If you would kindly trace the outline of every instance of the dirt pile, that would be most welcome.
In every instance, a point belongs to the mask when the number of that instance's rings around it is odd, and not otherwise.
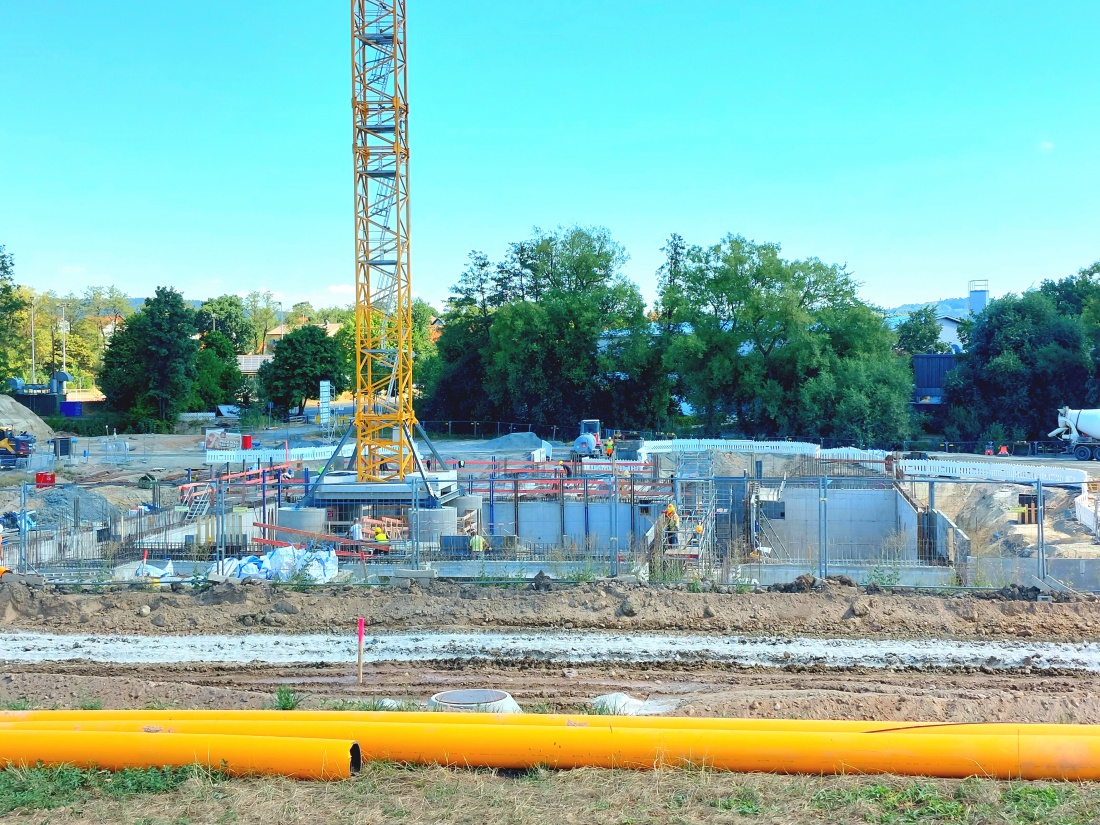
[[[726,587],[707,592],[617,584],[590,584],[544,591],[435,582],[406,591],[385,588],[317,587],[302,593],[268,583],[222,584],[200,590],[143,592],[103,585],[95,592],[26,591],[15,597],[12,585],[0,585],[0,624],[6,628],[60,632],[148,634],[291,632],[348,633],[362,615],[375,633],[387,629],[472,629],[505,628],[589,629],[858,638],[951,638],[1091,641],[1100,638],[1100,602],[1092,599],[1059,603],[980,599],[967,595],[946,598],[924,595],[869,594],[861,589],[831,582],[807,593],[737,593]],[[297,612],[275,606],[282,601],[297,608]]]
[[[0,394],[0,425],[11,427],[18,433],[25,431],[35,435],[41,443],[53,437],[54,432],[41,418],[7,394]]]

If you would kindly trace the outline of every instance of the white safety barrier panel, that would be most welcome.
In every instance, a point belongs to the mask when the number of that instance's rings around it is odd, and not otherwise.
[[[763,441],[720,439],[672,439],[660,441],[645,441],[639,452],[640,459],[646,460],[649,455],[660,453],[688,453],[714,451],[734,453],[778,454],[806,455],[815,456],[820,453],[820,446],[812,443],[785,441]]]
[[[241,462],[254,463],[267,463],[271,461],[279,464],[288,461],[327,461],[335,452],[335,446],[323,446],[319,447],[295,448],[288,450],[284,448],[273,448],[242,450],[206,450],[205,464],[237,463]],[[341,457],[350,457],[354,451],[354,445],[348,443],[340,452]]]
[[[906,476],[935,476],[964,479],[969,478],[1028,483],[1039,481],[1054,484],[1084,484],[1088,479],[1088,474],[1082,470],[1057,468],[1039,465],[1002,463],[996,461],[982,462],[968,462],[948,460],[904,460],[899,462],[899,466]]]
[[[1075,499],[1076,513],[1077,520],[1083,525],[1089,529],[1095,532],[1097,528],[1097,514],[1094,508],[1094,502],[1092,497],[1086,492],[1084,492]]]

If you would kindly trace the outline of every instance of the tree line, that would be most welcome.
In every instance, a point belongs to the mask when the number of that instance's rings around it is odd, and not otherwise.
[[[510,244],[496,262],[476,250],[453,288],[435,358],[422,368],[418,410],[424,418],[527,421],[535,425],[567,424],[593,416],[622,429],[674,430],[689,422],[703,433],[766,437],[803,437],[888,446],[931,430],[957,440],[1042,438],[1054,425],[1053,407],[1100,405],[1100,263],[1020,295],[1006,295],[964,323],[958,332],[967,348],[948,380],[943,412],[933,417],[913,413],[913,354],[948,352],[933,305],[914,309],[894,330],[883,310],[859,298],[858,283],[845,267],[815,259],[787,260],[778,244],[754,242],[733,233],[710,245],[693,245],[674,233],[665,244],[655,304],[647,308],[638,287],[621,273],[628,256],[605,229],[574,227],[547,232]]]
[[[354,310],[349,306],[315,308],[308,302],[298,302],[285,311],[272,293],[255,291],[245,296],[223,295],[195,304],[170,287],[160,287],[140,305],[116,288],[89,287],[82,295],[38,292],[15,282],[13,257],[0,245],[0,376],[43,383],[64,366],[79,387],[97,386],[104,393],[112,424],[122,430],[169,431],[181,412],[213,411],[218,405],[234,405],[256,413],[270,405],[281,415],[316,397],[320,380],[330,380],[338,393],[352,386],[355,366]],[[435,353],[428,322],[438,313],[419,299],[413,309],[415,347],[422,363]],[[236,356],[263,353],[270,334],[283,325],[271,358],[254,377],[241,374]],[[321,325],[340,325],[334,334]]]
[[[883,310],[859,298],[858,283],[845,267],[813,258],[786,260],[779,246],[731,234],[710,245],[692,245],[674,233],[664,245],[656,300],[650,307],[623,271],[628,255],[605,228],[570,227],[541,232],[507,246],[497,261],[473,251],[449,298],[437,343],[429,322],[441,314],[420,299],[414,305],[414,373],[417,413],[424,419],[509,420],[550,427],[594,417],[621,429],[675,430],[689,423],[705,434],[819,438],[887,446],[931,430],[955,440],[1041,439],[1053,426],[1056,406],[1100,406],[1100,262],[1060,280],[1044,280],[1039,288],[997,299],[958,328],[965,349],[948,379],[942,412],[931,418],[913,415],[913,354],[946,351],[933,305],[916,309],[893,330]],[[71,374],[98,384],[123,426],[164,429],[183,411],[211,410],[218,403],[289,411],[315,395],[319,380],[331,380],[337,391],[354,388],[354,313],[350,307],[315,308],[303,301],[285,311],[269,292],[219,296],[195,305],[163,286],[138,309],[117,289],[90,288],[81,296],[38,293],[16,284],[12,259],[0,246],[0,365],[5,375],[29,376],[29,311],[36,311],[35,343],[40,377],[67,361]],[[240,375],[235,356],[263,351],[268,334],[282,323],[289,329],[254,380]],[[343,324],[334,336],[319,324]]]

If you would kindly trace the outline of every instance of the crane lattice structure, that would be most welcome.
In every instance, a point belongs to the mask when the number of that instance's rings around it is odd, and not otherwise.
[[[356,230],[356,405],[353,425],[356,431],[358,481],[397,481],[418,468],[411,434],[416,422],[412,401],[412,306],[409,258],[409,216],[406,42],[405,0],[351,0],[352,28]]]

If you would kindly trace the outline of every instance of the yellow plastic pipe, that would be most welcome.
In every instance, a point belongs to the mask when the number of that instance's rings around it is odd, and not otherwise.
[[[0,721],[0,730],[17,730],[175,733],[269,737],[296,737],[369,741],[376,736],[376,726],[396,723],[400,720],[356,720],[250,719],[232,716],[224,719],[193,718],[173,719],[91,719]],[[829,728],[827,722],[811,721],[797,728],[790,725],[773,728],[756,727],[744,729],[681,725],[647,728],[653,730],[679,730],[703,736],[714,731],[813,733],[859,733],[876,736],[887,734],[973,736],[1095,736],[1100,734],[1100,726],[1085,725],[997,723],[920,724],[899,728]],[[417,721],[401,720],[405,724],[435,724],[482,728],[482,735],[491,736],[500,725],[492,723],[478,723],[476,717],[460,714],[420,714],[430,718]],[[622,721],[641,722],[627,725],[608,724],[580,725],[564,724],[556,727],[574,727],[631,729],[647,727],[644,719],[627,717]],[[550,728],[554,725],[532,725],[538,728]],[[774,720],[784,722],[795,722],[801,720]],[[693,721],[682,717],[676,721]]]
[[[172,721],[194,721],[207,720],[304,723],[333,722],[405,723],[495,725],[597,727],[628,727],[689,730],[770,730],[800,732],[870,732],[957,733],[1003,735],[1100,735],[1100,725],[998,722],[994,723],[899,721],[883,720],[813,720],[746,718],[613,716],[605,715],[457,713],[432,712],[364,711],[194,710],[116,710],[100,711],[58,710],[54,711],[0,711],[0,727],[13,722],[73,720],[113,720],[160,724]]]
[[[276,738],[238,735],[186,734],[139,732],[98,732],[46,730],[0,730],[0,765],[69,764],[115,770],[124,768],[177,767],[198,764],[237,775],[282,775],[303,779],[340,779],[358,771],[361,765],[359,746],[354,741],[307,738]]]
[[[691,764],[736,771],[825,774],[854,773],[887,773],[948,777],[979,775],[1003,778],[1074,780],[1100,780],[1100,737],[970,735],[818,732],[647,729],[643,728],[587,728],[507,725],[492,727],[463,725],[391,723],[373,726],[362,750],[364,758],[403,762],[514,768],[542,765],[561,768],[588,766],[636,768]]]
[[[373,735],[374,726],[396,723],[411,724],[433,724],[483,727],[489,736],[495,727],[524,725],[524,715],[514,715],[511,722],[480,720],[473,714],[425,714],[405,713],[403,719],[324,718],[315,720],[287,717],[254,719],[235,714],[221,718],[194,717],[168,718],[98,718],[38,719],[14,721],[0,720],[0,730],[65,730],[117,732],[166,732],[239,735],[254,736],[365,739]],[[883,723],[847,723],[824,720],[743,720],[753,722],[776,722],[774,726],[754,725],[741,728],[719,725],[693,725],[692,722],[725,722],[737,720],[676,718],[604,717],[592,717],[591,725],[584,716],[579,724],[568,718],[559,724],[537,723],[529,726],[544,728],[561,727],[672,730],[691,731],[701,734],[714,731],[825,733],[906,734],[1025,736],[1100,736],[1100,725],[1021,723],[903,723],[904,727],[882,727]],[[660,721],[677,723],[669,725],[646,724]],[[547,718],[531,716],[530,721]]]
[[[249,728],[245,721],[190,720],[170,723],[171,733],[110,733],[43,730],[0,731],[0,745],[7,736],[46,737],[147,737],[153,739],[249,739],[269,743],[273,762],[251,771],[297,774],[276,754],[286,742],[298,749],[302,733],[317,737],[358,736],[362,758],[414,763],[522,769],[536,765],[564,768],[584,766],[650,768],[662,765],[705,764],[717,769],[825,774],[854,772],[953,777],[980,775],[1002,778],[1077,780],[1100,780],[1100,737],[1029,734],[924,733],[918,736],[906,731],[874,733],[833,731],[656,729],[636,727],[598,727],[453,724],[451,714],[430,723],[386,722],[261,722],[255,730],[267,729],[267,738],[230,735]],[[225,732],[217,735],[188,732],[208,725]],[[94,725],[135,725],[139,722],[101,720]],[[187,752],[182,763],[196,761],[194,752]],[[71,756],[57,761],[75,761]]]

